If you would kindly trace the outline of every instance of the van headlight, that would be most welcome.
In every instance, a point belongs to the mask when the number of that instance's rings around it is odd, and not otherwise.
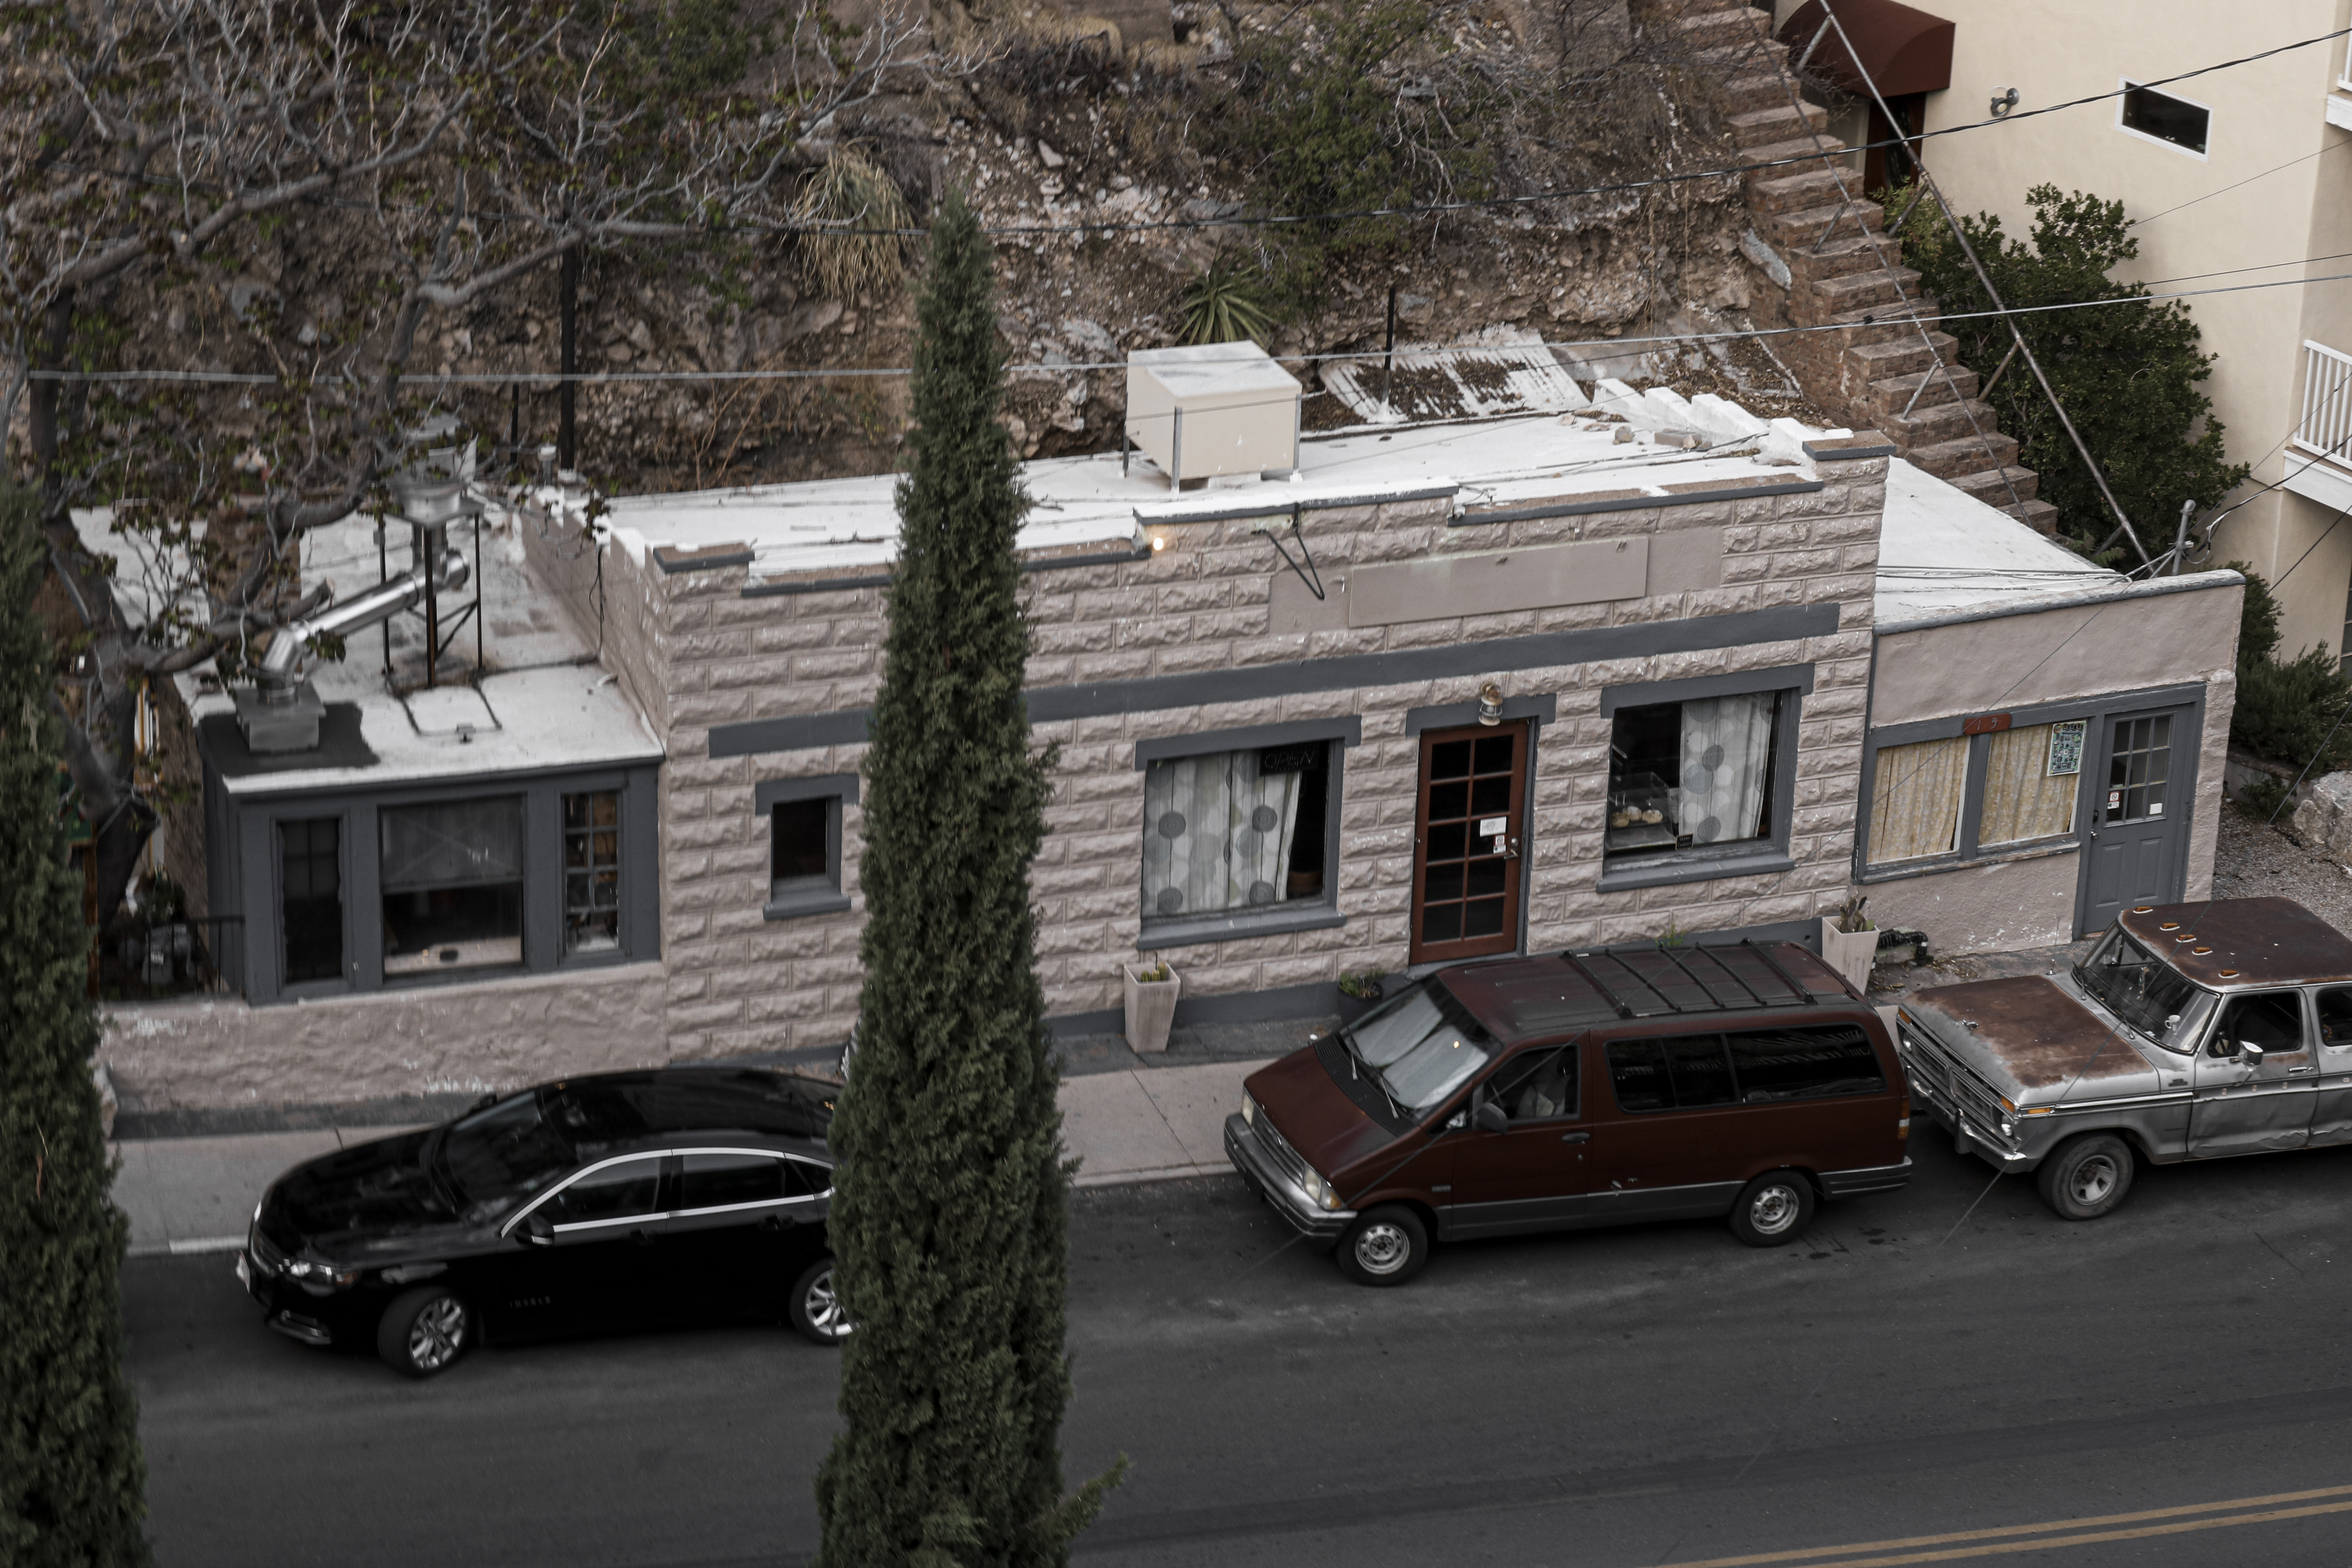
[[[1241,1113],[1245,1124],[1254,1128],[1257,1118],[1258,1106],[1253,1096],[1245,1091],[1241,1110]]]
[[[1339,1195],[1330,1183],[1310,1168],[1302,1176],[1301,1184],[1311,1204],[1327,1211],[1341,1208]]]

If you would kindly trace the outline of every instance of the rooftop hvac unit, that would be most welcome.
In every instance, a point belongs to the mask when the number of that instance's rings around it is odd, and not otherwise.
[[[1303,385],[1255,342],[1244,342],[1137,351],[1129,354],[1125,437],[1171,476],[1172,485],[1217,475],[1295,472],[1297,468]]]

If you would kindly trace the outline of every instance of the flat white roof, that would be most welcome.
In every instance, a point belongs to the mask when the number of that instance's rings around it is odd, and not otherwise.
[[[1304,389],[1298,380],[1255,343],[1245,342],[1192,345],[1134,351],[1128,355],[1129,369],[1148,372],[1177,397],[1220,396],[1256,393],[1274,393],[1294,396]]]
[[[383,631],[371,627],[348,637],[343,660],[316,662],[309,677],[324,703],[356,707],[360,739],[373,762],[353,761],[334,749],[261,759],[241,772],[242,757],[213,756],[232,797],[341,786],[379,786],[606,763],[616,766],[661,758],[664,750],[631,700],[528,571],[518,529],[534,526],[525,516],[492,514],[485,520],[478,559],[471,524],[452,526],[450,541],[473,561],[482,584],[486,670],[478,681],[398,692],[385,682]],[[304,584],[329,579],[345,599],[408,567],[407,528],[394,520],[381,568],[372,518],[353,517],[305,536]],[[390,622],[392,659],[398,686],[412,687],[422,672],[422,620],[411,614]],[[234,699],[192,670],[178,677],[180,690],[198,721],[235,717]],[[441,603],[442,635],[474,597],[471,583]],[[472,653],[475,635],[469,625],[457,631],[452,652]]]
[[[1772,458],[1745,449],[1721,454],[1655,446],[1650,432],[1621,444],[1615,434],[1628,426],[1542,415],[1479,422],[1344,433],[1306,439],[1297,478],[1283,481],[1229,475],[1176,495],[1160,471],[1139,452],[1123,463],[1118,453],[1034,460],[1023,465],[1021,477],[1034,502],[1016,542],[1027,552],[1133,545],[1143,523],[1266,502],[1332,506],[1452,489],[1466,510],[1505,508],[1601,491],[1669,495],[1665,488],[1707,481],[1760,485],[1811,474],[1791,441],[1782,437]],[[898,527],[893,474],[721,490],[617,498],[606,512],[614,541],[641,561],[651,548],[685,552],[730,545],[750,549],[753,580],[807,574],[872,573],[895,559]]]
[[[2084,591],[2117,587],[2128,582],[2123,574],[2096,565],[2017,520],[1898,458],[1889,459],[1875,598],[1875,620],[1884,625],[2010,605],[2046,597],[2073,597]]]

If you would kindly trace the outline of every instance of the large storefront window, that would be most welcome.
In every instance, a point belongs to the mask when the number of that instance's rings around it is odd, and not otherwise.
[[[502,796],[385,808],[380,813],[384,973],[390,977],[521,963],[523,956],[522,797]]]
[[[1146,768],[1142,911],[1146,921],[1265,909],[1295,900],[1323,900],[1327,888],[1326,836],[1331,742],[1316,742],[1218,752],[1150,763]]]

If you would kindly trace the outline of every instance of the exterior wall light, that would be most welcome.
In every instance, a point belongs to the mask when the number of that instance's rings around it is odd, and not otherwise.
[[[1504,694],[1498,683],[1490,680],[1481,685],[1477,708],[1477,720],[1482,726],[1496,726],[1501,721]]]
[[[2019,105],[2021,96],[2018,88],[2011,87],[1993,93],[1989,106],[1990,116],[1996,120],[2004,119]]]

